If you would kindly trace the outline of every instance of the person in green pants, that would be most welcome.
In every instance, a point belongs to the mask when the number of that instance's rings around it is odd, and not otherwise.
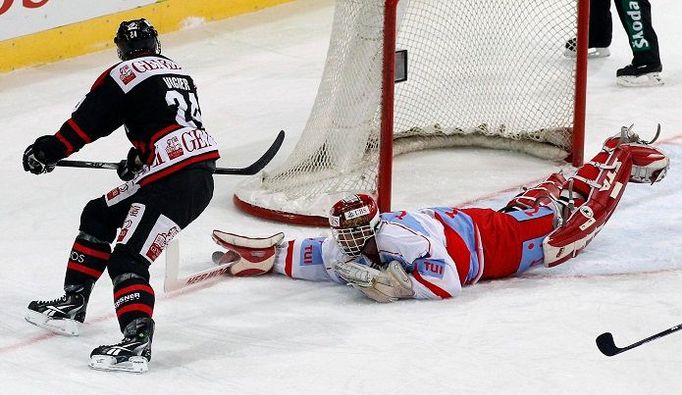
[[[660,58],[658,38],[652,24],[651,6],[649,0],[614,0],[619,17],[628,37],[633,54],[633,60],[629,65],[617,70],[617,83],[622,86],[633,87],[663,85],[663,80],[661,76],[662,66]],[[591,0],[590,5],[590,15],[589,58],[605,57],[610,55],[609,47],[612,41],[612,31],[613,27],[610,6],[610,0]],[[566,55],[575,56],[575,38],[566,43]]]

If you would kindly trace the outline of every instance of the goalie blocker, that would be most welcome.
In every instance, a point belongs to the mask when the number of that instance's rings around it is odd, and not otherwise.
[[[219,245],[229,250],[218,258],[214,257],[214,262],[220,265],[229,263],[227,273],[233,276],[252,276],[261,275],[270,272],[274,264],[276,253],[276,247],[284,240],[284,233],[280,232],[269,237],[261,238],[253,238],[225,232],[214,230],[212,234],[213,240]]]

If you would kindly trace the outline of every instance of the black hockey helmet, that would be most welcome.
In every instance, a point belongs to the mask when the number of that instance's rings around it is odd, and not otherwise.
[[[117,45],[118,56],[122,60],[126,60],[145,55],[149,55],[160,54],[161,50],[161,46],[158,37],[158,33],[151,23],[144,18],[140,19],[121,22],[113,42]]]

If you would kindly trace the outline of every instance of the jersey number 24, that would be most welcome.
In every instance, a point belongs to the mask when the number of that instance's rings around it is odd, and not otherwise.
[[[196,128],[202,128],[201,112],[199,106],[197,97],[194,92],[185,91],[169,90],[166,94],[166,101],[169,106],[173,107],[177,107],[176,121],[178,125]]]

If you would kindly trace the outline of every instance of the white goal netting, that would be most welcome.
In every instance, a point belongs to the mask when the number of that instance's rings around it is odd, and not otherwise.
[[[578,0],[400,0],[397,11],[398,29],[396,50],[407,50],[408,80],[395,85],[393,154],[437,147],[460,145],[473,145],[515,150],[550,159],[564,159],[571,153],[575,105],[576,59],[564,57],[564,44],[577,35]],[[385,0],[338,0],[326,66],[311,115],[298,143],[291,155],[281,167],[259,175],[239,187],[235,194],[236,201],[267,210],[306,216],[324,216],[333,202],[351,193],[362,192],[376,193],[382,111],[382,89],[384,41],[391,33],[384,30]]]

